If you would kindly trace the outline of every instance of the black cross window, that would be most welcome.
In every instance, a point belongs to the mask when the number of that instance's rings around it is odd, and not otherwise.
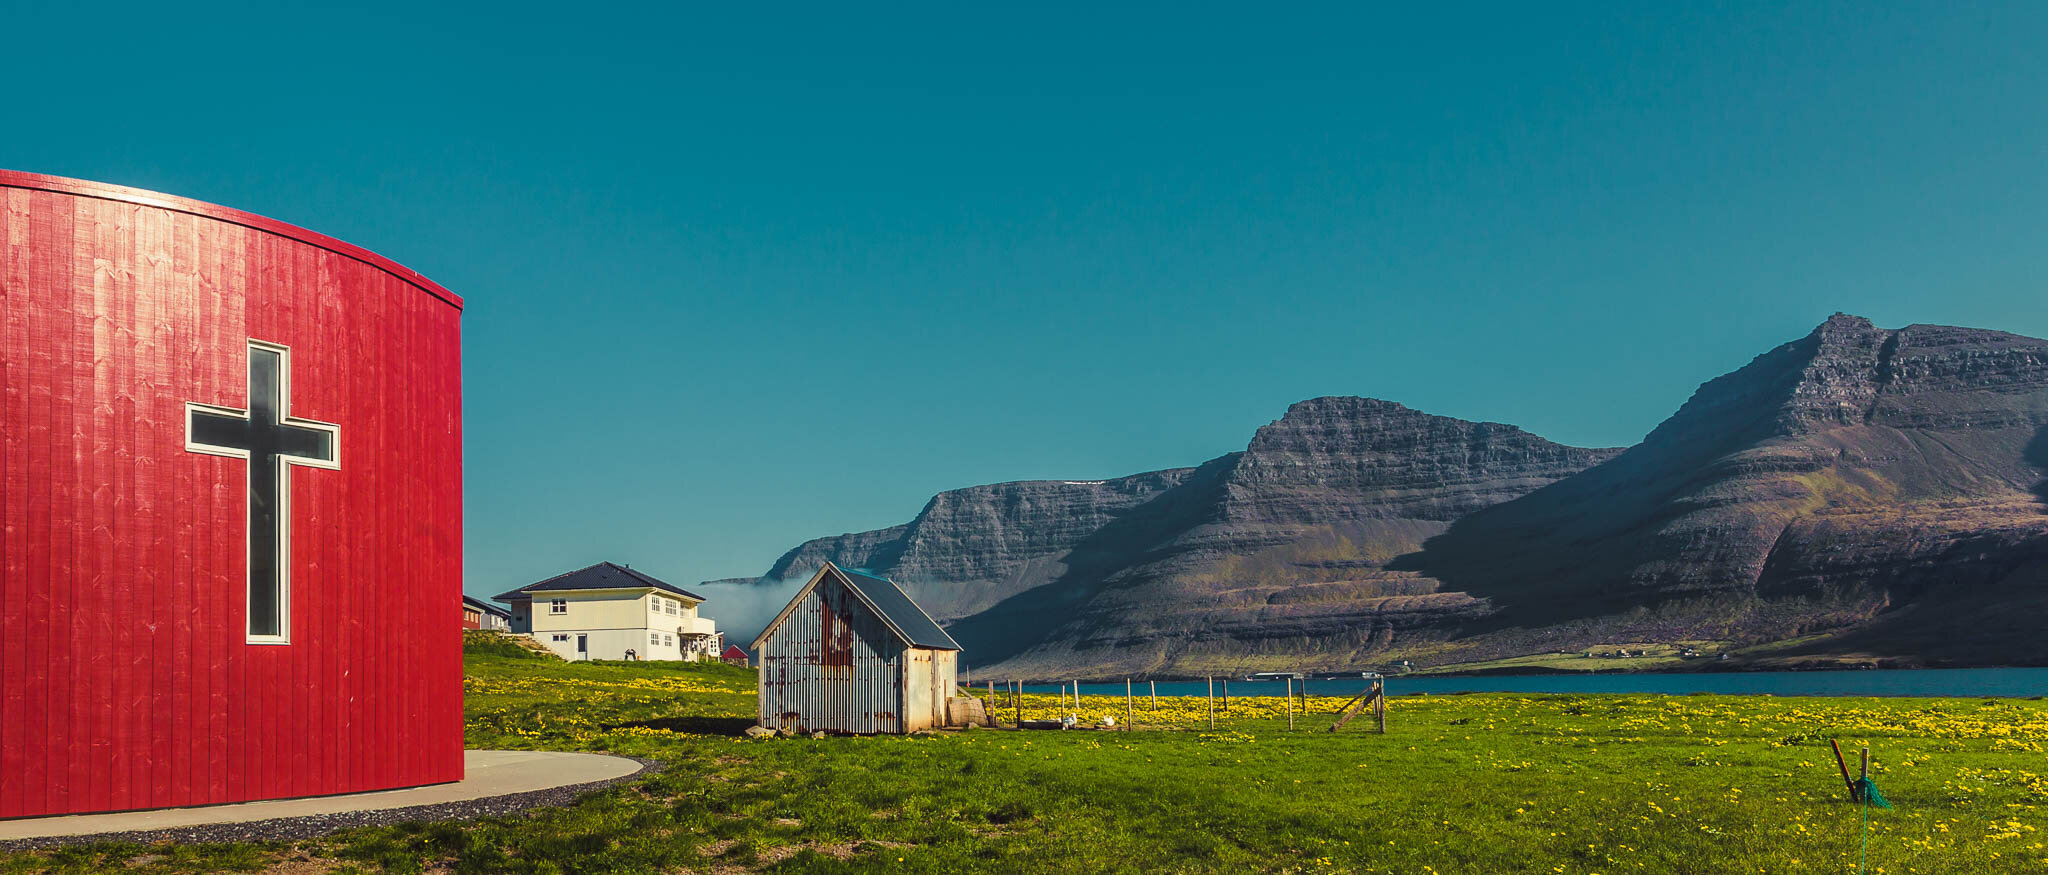
[[[248,639],[255,643],[288,643],[290,543],[289,465],[338,469],[338,426],[289,416],[290,361],[288,348],[251,339],[248,346],[248,410],[242,410],[188,402],[187,451],[248,459],[248,586],[247,591]]]

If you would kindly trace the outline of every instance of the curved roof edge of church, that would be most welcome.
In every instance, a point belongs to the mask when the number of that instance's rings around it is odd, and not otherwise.
[[[379,254],[347,242],[294,225],[248,212],[171,194],[80,179],[0,169],[0,188],[19,188],[129,203],[180,212],[242,226],[292,239],[360,261],[420,289],[460,310],[464,306],[462,298],[415,271]]]

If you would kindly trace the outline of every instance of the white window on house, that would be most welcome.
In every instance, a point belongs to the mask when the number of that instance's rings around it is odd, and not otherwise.
[[[567,642],[570,637],[566,634],[556,634],[552,636],[552,640],[556,642]]]
[[[567,601],[563,599],[550,600],[550,615],[565,615],[567,612]]]
[[[663,637],[665,646],[674,646],[674,640],[673,636],[664,634]]]
[[[660,635],[656,633],[650,633],[650,645],[652,646],[660,644]]]
[[[679,614],[679,603],[673,600],[666,600],[666,610],[669,615],[675,615]]]

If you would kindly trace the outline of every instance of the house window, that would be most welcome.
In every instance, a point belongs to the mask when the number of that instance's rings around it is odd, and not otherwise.
[[[560,599],[556,599],[550,601],[550,615],[565,615],[567,612],[567,604],[566,600]]]
[[[650,633],[650,644],[651,646],[660,644],[660,635],[655,633]]]
[[[570,637],[566,634],[556,634],[552,636],[552,640],[556,642],[567,642]]]
[[[674,642],[673,636],[667,635],[666,634],[662,636],[664,640],[663,642],[665,646],[673,646]]]
[[[666,614],[673,615],[679,614],[679,603],[673,600],[665,600]]]

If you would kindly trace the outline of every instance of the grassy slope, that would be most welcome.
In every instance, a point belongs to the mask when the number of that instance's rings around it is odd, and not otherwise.
[[[360,829],[309,842],[171,848],[112,845],[0,857],[0,871],[93,871],[126,865],[137,871],[359,868],[472,872],[825,871],[955,872],[982,869],[1073,871],[1664,872],[1843,872],[1854,860],[1857,810],[1846,803],[1824,738],[1870,739],[1881,762],[1875,778],[1900,809],[1873,815],[1872,865],[1888,873],[2038,871],[2048,865],[2042,806],[2048,805],[2041,746],[2048,740],[2048,705],[2035,701],[1477,695],[1394,699],[1390,735],[1320,732],[1330,719],[1321,714],[1288,733],[1278,699],[1237,699],[1217,731],[1209,731],[1200,700],[1161,700],[1163,711],[1137,715],[1166,732],[976,732],[917,738],[743,739],[730,734],[750,723],[752,673],[721,666],[570,664],[502,653],[469,657],[469,744],[476,747],[609,750],[663,760],[668,771],[563,808],[477,822]],[[1122,700],[1090,699],[1084,718],[1123,714]],[[1027,697],[1027,716],[1052,717],[1052,697]]]

